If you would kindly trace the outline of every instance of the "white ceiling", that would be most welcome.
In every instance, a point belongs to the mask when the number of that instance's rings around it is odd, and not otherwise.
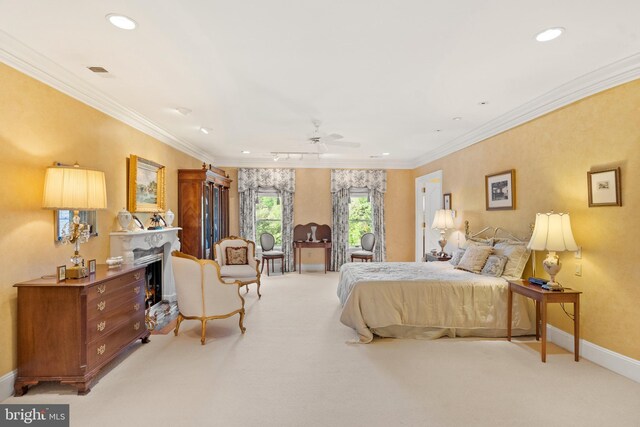
[[[83,0],[0,0],[0,59],[168,143],[217,165],[277,166],[412,167],[478,141],[596,91],[640,77],[640,0],[585,1],[581,0],[515,1],[511,0],[401,1],[343,0],[215,0]],[[324,132],[344,134],[345,140],[362,143],[360,148],[332,147],[319,158],[273,162],[270,152],[315,151],[304,139],[313,131],[312,118],[321,119]],[[139,23],[135,31],[114,28],[104,17],[113,12],[128,15]],[[562,37],[544,44],[533,39],[540,30],[558,26],[567,28]],[[110,71],[109,79],[92,73],[87,66],[101,66]],[[193,110],[185,117],[173,110],[177,106]],[[213,129],[208,136],[198,131],[201,126]],[[383,152],[391,155],[374,159]]]

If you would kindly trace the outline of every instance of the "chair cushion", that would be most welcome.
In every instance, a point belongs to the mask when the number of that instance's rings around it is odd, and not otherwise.
[[[247,252],[247,246],[244,247],[229,247],[225,248],[226,262],[227,265],[248,265]]]
[[[221,272],[221,276],[225,278],[226,282],[228,277],[238,278],[257,277],[257,273],[254,267],[244,264],[246,265],[229,265],[221,266],[220,270]]]
[[[265,256],[282,256],[285,254],[281,251],[275,250],[269,250],[271,251],[266,251],[262,252],[262,255]]]
[[[369,256],[373,256],[373,252],[364,250],[360,250],[352,252],[352,255]]]

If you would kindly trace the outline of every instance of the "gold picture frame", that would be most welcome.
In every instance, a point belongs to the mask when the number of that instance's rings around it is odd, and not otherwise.
[[[160,211],[164,212],[166,208],[165,193],[165,167],[159,164],[132,154],[129,158],[128,185],[128,210],[131,212],[156,212]]]
[[[587,172],[588,186],[588,203],[589,207],[608,206],[622,206],[621,194],[620,167],[612,169],[599,171]]]
[[[515,169],[509,170],[485,176],[485,192],[486,210],[516,210],[516,184]]]

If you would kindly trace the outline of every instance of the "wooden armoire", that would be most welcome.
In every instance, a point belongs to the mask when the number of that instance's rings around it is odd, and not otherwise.
[[[214,242],[229,236],[229,190],[231,181],[226,175],[224,170],[204,165],[202,169],[178,169],[178,211],[179,225],[182,229],[180,235],[181,251],[201,259],[214,259]]]

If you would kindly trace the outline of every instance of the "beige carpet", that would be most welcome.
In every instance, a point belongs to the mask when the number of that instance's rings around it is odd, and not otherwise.
[[[136,344],[127,356],[113,363],[88,396],[77,396],[67,387],[51,384],[38,385],[22,398],[10,398],[3,403],[70,403],[72,426],[444,426],[640,426],[640,385],[585,360],[575,363],[571,354],[552,346],[547,364],[540,363],[537,343],[509,343],[504,340],[444,339],[433,341],[379,339],[368,345],[346,344],[355,338],[354,332],[339,322],[340,308],[336,294],[337,274],[312,273],[300,275],[293,273],[264,279],[260,302],[253,287],[246,298],[246,335],[242,336],[237,326],[237,317],[209,323],[206,346],[200,346],[198,321],[184,321],[180,336],[154,335],[150,344],[143,346]]]

